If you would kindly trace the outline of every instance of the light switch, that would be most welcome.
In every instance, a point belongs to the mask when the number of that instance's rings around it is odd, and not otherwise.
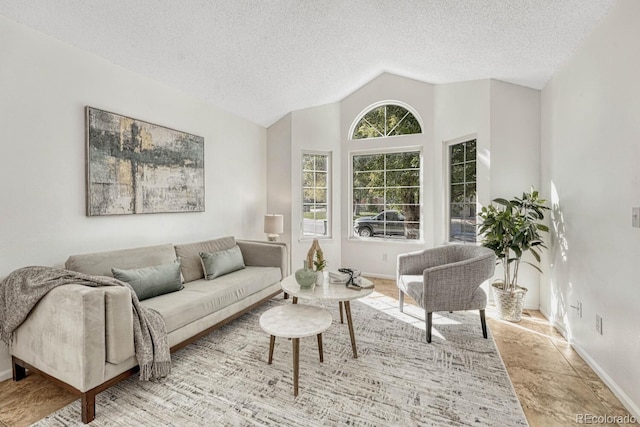
[[[640,207],[633,207],[632,210],[632,227],[640,228]]]

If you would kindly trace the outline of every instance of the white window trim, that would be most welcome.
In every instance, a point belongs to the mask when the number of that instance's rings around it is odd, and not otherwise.
[[[387,105],[397,105],[406,109],[415,117],[418,122],[423,132],[425,128],[423,120],[416,110],[408,104],[398,100],[386,100],[384,101],[379,101],[370,105],[364,109],[357,115],[355,120],[351,124],[347,138],[349,140],[353,140],[353,134],[357,125],[361,120],[364,116],[372,110],[379,107]],[[395,135],[391,136],[370,138],[364,138],[367,139],[371,139],[392,138],[400,136],[407,136],[405,135]],[[359,138],[358,141],[362,141]]]
[[[348,189],[349,193],[348,198],[349,215],[348,213],[349,226],[348,241],[353,242],[395,244],[424,244],[425,223],[424,218],[424,149],[422,145],[413,146],[393,147],[381,149],[371,149],[353,150],[348,153]],[[354,235],[353,224],[354,224],[353,207],[353,159],[354,155],[380,154],[389,153],[411,152],[417,150],[420,154],[420,198],[419,202],[420,220],[420,235],[418,239],[412,240],[408,240],[381,238],[377,237],[365,238]]]
[[[451,140],[443,141],[443,169],[444,174],[443,181],[445,183],[444,187],[444,198],[443,202],[445,215],[444,218],[444,227],[445,233],[444,238],[445,244],[457,244],[480,245],[480,241],[472,242],[450,241],[450,235],[451,231],[450,222],[451,208],[450,210],[451,200],[451,196],[450,192],[451,184],[451,168],[449,151],[451,146],[457,144],[476,140],[476,153],[478,152],[478,137],[477,133],[474,133],[456,138]],[[476,175],[478,171],[477,167],[478,161],[478,155],[476,154]],[[476,176],[476,192],[478,192],[478,185],[477,174]]]
[[[333,210],[332,189],[333,185],[332,181],[332,170],[333,166],[332,159],[332,152],[330,151],[309,150],[303,149],[300,156],[301,162],[305,155],[322,155],[327,156],[327,229],[327,235],[307,236],[304,235],[304,182],[303,170],[300,167],[300,194],[301,198],[300,205],[301,210],[300,212],[299,237],[298,241],[310,241],[314,239],[323,240],[329,240],[333,238],[332,234]]]

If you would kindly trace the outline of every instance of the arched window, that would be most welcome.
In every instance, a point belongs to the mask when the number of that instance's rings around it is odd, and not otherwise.
[[[350,181],[351,199],[351,218],[353,225],[351,237],[356,239],[373,240],[388,239],[393,241],[422,239],[422,149],[416,145],[416,140],[410,138],[406,140],[409,145],[405,145],[401,135],[420,134],[422,130],[421,122],[417,113],[409,106],[398,101],[383,101],[369,107],[356,117],[349,132],[350,140],[357,140],[397,136],[401,137],[388,143],[386,148],[382,149],[376,144],[359,141],[350,146],[355,150],[350,153],[351,173]]]
[[[354,139],[376,138],[421,133],[422,131],[419,121],[413,113],[403,106],[395,104],[386,104],[377,106],[371,109],[364,114],[354,127],[351,138]]]

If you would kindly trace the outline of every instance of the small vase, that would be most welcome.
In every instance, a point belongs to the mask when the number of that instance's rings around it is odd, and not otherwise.
[[[306,259],[303,264],[303,268],[296,271],[295,274],[295,278],[301,289],[311,289],[315,284],[316,280],[316,276],[315,272],[311,269],[309,269],[307,265]]]
[[[325,278],[324,273],[323,271],[316,271],[316,275],[315,284],[318,286],[322,286],[324,282]]]

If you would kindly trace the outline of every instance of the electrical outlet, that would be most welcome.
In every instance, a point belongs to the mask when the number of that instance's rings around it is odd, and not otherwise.
[[[596,331],[601,335],[603,334],[602,317],[596,314]]]
[[[387,257],[387,253],[383,253],[382,256],[382,258],[383,262],[387,262],[388,258]]]
[[[640,228],[640,207],[633,207],[632,210],[632,227]]]

